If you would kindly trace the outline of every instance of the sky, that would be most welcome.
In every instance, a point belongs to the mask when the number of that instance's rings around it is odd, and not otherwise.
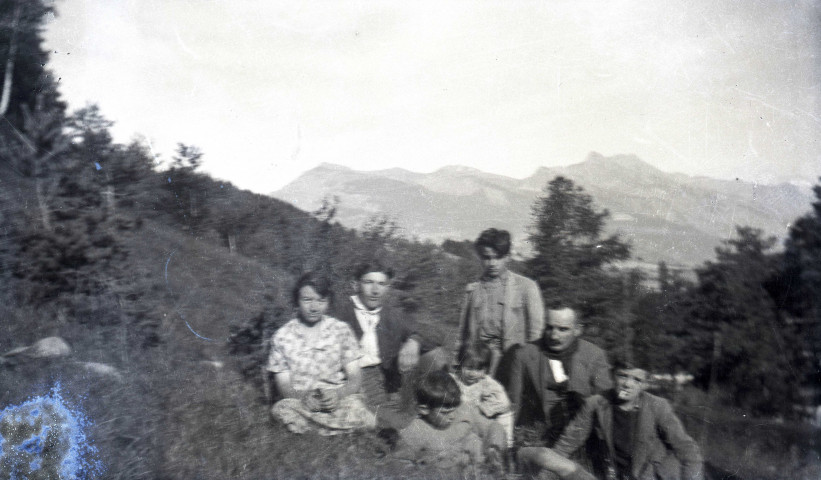
[[[813,184],[821,173],[821,1],[612,0],[599,2],[524,1],[353,1],[337,2],[246,0],[55,0],[57,15],[47,23],[45,36],[64,99],[75,109],[94,102],[114,124],[115,140],[126,142],[140,138],[162,159],[169,160],[178,142],[199,146],[205,154],[203,169],[216,177],[260,193],[273,192],[324,161],[364,171],[398,167],[428,173],[447,165],[463,165],[520,179],[530,175],[539,167],[581,163],[592,150],[604,155],[633,154],[664,171],[768,183],[787,181]]]

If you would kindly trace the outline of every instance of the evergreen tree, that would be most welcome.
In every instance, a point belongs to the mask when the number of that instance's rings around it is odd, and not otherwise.
[[[184,144],[179,142],[171,166],[164,174],[166,195],[160,199],[157,207],[172,213],[173,217],[178,223],[196,234],[201,233],[201,228],[209,215],[209,190],[214,187],[214,182],[208,177],[198,172],[202,162],[203,153],[198,147]]]
[[[48,58],[48,53],[43,47],[43,25],[46,14],[54,11],[43,0],[5,0],[0,3],[0,78],[0,116],[8,120],[7,127],[20,129],[24,120],[22,107],[26,105],[31,108],[39,101],[44,109],[51,111],[62,111],[65,107],[59,98],[53,77],[45,68]]]
[[[792,318],[801,334],[805,354],[807,375],[805,383],[815,390],[813,398],[809,399],[814,405],[821,401],[821,339],[821,183],[813,187],[816,200],[812,205],[812,211],[796,220],[793,224],[785,246],[783,272],[780,282],[774,282],[774,288],[781,303],[786,311]]]
[[[604,236],[604,224],[610,213],[606,210],[596,211],[592,197],[570,179],[558,176],[545,187],[544,194],[534,204],[532,214],[534,221],[529,239],[535,255],[526,262],[529,273],[541,286],[546,306],[569,305],[579,309],[588,322],[588,335],[601,337],[607,347],[624,347],[623,332],[629,321],[628,293],[629,280],[606,268],[617,262],[629,258],[631,248],[616,235]]]
[[[777,272],[780,256],[770,253],[776,242],[775,237],[763,237],[762,230],[748,227],[737,227],[737,238],[724,241],[722,246],[716,249],[717,257],[715,262],[708,262],[697,271],[698,281],[690,323],[682,333],[686,336],[686,348],[678,353],[701,385],[712,388],[714,382],[721,386],[732,404],[758,414],[792,414],[792,406],[799,401],[799,388],[802,380],[798,372],[801,342],[794,327],[784,318],[766,287]]]

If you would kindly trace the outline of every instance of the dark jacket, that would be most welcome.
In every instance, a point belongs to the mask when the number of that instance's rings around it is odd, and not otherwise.
[[[605,391],[613,387],[610,369],[605,352],[594,344],[580,339],[576,350],[571,357],[568,374],[569,380],[564,384],[557,383],[550,367],[547,355],[543,349],[541,340],[524,345],[513,352],[507,388],[509,397],[514,407],[517,418],[522,404],[522,394],[527,384],[532,385],[541,404],[547,428],[546,437],[551,441],[558,437],[575,414],[582,406],[585,398]]]
[[[666,400],[643,391],[639,398],[638,417],[633,441],[631,478],[642,480],[703,480],[703,462],[698,445],[686,432],[671,406]],[[603,471],[608,461],[612,464],[615,454],[612,435],[613,413],[615,392],[611,390],[602,395],[596,395],[588,399],[578,416],[570,423],[554,446],[555,451],[567,457],[584,445],[593,432],[595,438],[596,452],[589,452],[598,470]]]
[[[400,309],[385,305],[380,312],[380,319],[376,329],[377,341],[382,362],[380,366],[385,376],[387,391],[393,392],[398,390],[401,383],[401,377],[398,364],[398,354],[400,349],[409,338],[413,338],[420,343],[420,353],[425,353],[438,346],[417,334],[417,328],[415,320],[408,316]],[[362,329],[356,317],[355,309],[350,299],[345,299],[343,307],[336,312],[336,318],[348,324],[354,332],[357,340],[361,340],[363,333]]]

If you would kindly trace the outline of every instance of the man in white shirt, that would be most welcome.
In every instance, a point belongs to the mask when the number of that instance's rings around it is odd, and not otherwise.
[[[359,341],[363,354],[360,364],[363,376],[363,389],[369,405],[376,410],[385,406],[395,409],[406,407],[412,396],[413,388],[409,385],[414,377],[413,371],[419,366],[427,370],[443,368],[448,364],[444,351],[418,334],[415,321],[400,309],[391,307],[389,300],[390,286],[394,273],[392,269],[378,262],[360,264],[353,274],[354,295],[337,312],[338,318],[349,325]]]

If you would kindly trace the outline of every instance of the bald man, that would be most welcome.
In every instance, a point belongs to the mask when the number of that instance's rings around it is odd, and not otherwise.
[[[557,439],[587,397],[609,390],[612,386],[610,369],[604,350],[581,338],[583,328],[576,312],[569,308],[548,310],[544,332],[541,339],[527,344],[514,352],[508,382],[508,392],[518,418],[521,407],[523,390],[527,384],[532,385],[541,404],[547,428],[545,436],[549,447]]]

